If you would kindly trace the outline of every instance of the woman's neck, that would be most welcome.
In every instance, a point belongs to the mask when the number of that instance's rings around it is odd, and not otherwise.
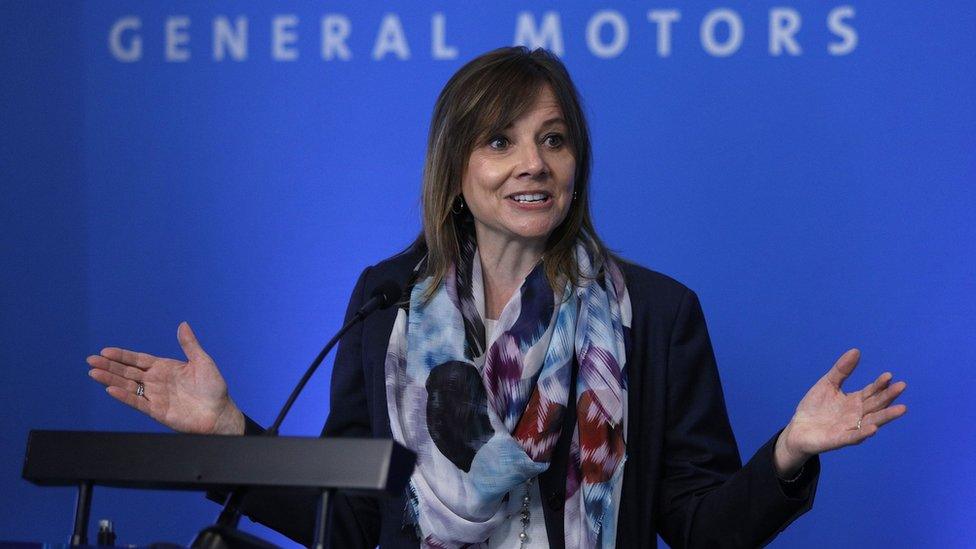
[[[531,272],[543,255],[545,242],[496,238],[478,231],[478,248],[482,269],[486,318],[497,319],[514,292],[518,290],[526,276]]]

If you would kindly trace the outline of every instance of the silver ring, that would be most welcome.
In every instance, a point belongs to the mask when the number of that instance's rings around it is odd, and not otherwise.
[[[137,382],[136,396],[145,397],[145,387],[143,383],[141,382]]]
[[[858,421],[857,423],[856,430],[860,430],[862,426],[863,415]]]

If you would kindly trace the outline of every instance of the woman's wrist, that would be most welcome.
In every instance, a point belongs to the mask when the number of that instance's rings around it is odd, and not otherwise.
[[[219,414],[213,430],[211,434],[228,435],[243,435],[245,431],[245,422],[243,414],[228,395],[227,401]]]
[[[782,480],[788,480],[796,478],[806,462],[811,456],[791,448],[789,444],[789,437],[792,431],[792,425],[788,425],[780,434],[776,442],[774,450],[773,461],[775,472],[778,478]]]

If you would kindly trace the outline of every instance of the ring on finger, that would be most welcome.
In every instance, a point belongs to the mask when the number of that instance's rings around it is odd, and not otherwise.
[[[145,394],[145,385],[141,382],[137,382],[136,395],[144,398],[148,399]]]

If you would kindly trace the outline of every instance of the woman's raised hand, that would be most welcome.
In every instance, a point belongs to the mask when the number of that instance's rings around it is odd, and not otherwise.
[[[162,358],[143,353],[112,347],[103,349],[99,355],[88,356],[87,362],[91,368],[88,375],[105,386],[109,395],[146,414],[161,423],[179,432],[206,434],[244,434],[244,416],[228,395],[227,385],[213,360],[202,348],[188,324],[184,322],[179,325],[177,336],[187,361]]]
[[[908,410],[904,404],[892,405],[893,401],[904,391],[907,385],[902,381],[891,384],[892,374],[885,372],[874,381],[859,391],[848,393],[842,391],[841,386],[857,365],[860,355],[858,349],[851,349],[842,355],[833,366],[807,393],[797,407],[795,414],[777,441],[774,456],[775,465],[781,477],[791,477],[809,457],[824,452],[859,443],[875,434],[881,426],[903,415]]]

